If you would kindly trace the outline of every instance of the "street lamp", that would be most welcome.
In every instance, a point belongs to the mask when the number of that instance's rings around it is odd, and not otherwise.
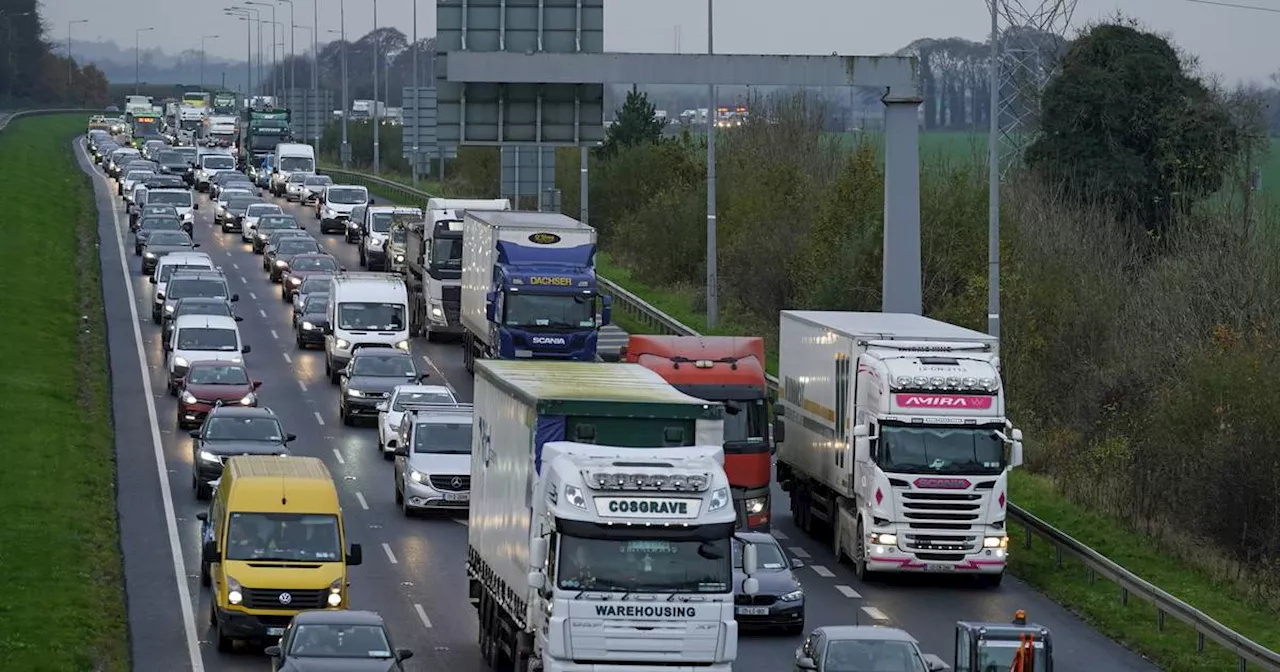
[[[295,32],[298,27],[295,23],[293,0],[277,0],[277,2],[287,3],[289,7],[289,24],[291,29],[289,35],[289,56],[290,68],[289,89],[291,93],[296,89],[295,74]]]
[[[247,79],[246,84],[246,106],[253,96],[253,69],[252,46],[252,19],[247,15],[248,10],[233,7],[224,9],[224,14],[246,22],[246,75]],[[244,15],[238,12],[246,12]]]
[[[257,0],[247,0],[244,4],[248,6],[265,7],[270,8],[271,12],[272,34],[271,43],[271,90],[274,98],[277,94],[278,84],[276,61],[276,41],[275,30],[277,25],[276,18],[276,5],[272,3],[264,2]]]
[[[14,44],[12,18],[32,16],[32,11],[18,12],[10,14],[0,9],[0,16],[5,17],[7,34],[6,53],[8,68],[6,79],[6,92],[11,98],[13,93],[13,82],[15,78],[16,68],[15,60],[16,52],[12,45]]]
[[[373,158],[373,174],[376,176],[380,174],[380,130],[382,115],[382,106],[386,102],[380,103],[378,99],[378,80],[379,62],[381,58],[380,44],[381,40],[378,31],[377,6],[377,0],[372,0],[374,45],[373,74]]]
[[[201,37],[201,53],[200,76],[200,87],[202,91],[204,90],[205,78],[204,76],[205,70],[206,52],[205,45],[206,40],[211,39],[218,39],[220,35],[207,35]]]
[[[312,98],[316,101],[316,105],[319,106],[318,81],[318,41],[319,37],[318,16],[318,4],[319,0],[313,0],[312,48],[311,79],[311,84]],[[317,122],[315,126],[315,135],[314,139],[315,145],[318,149],[320,142],[320,120],[323,118],[317,109]]]
[[[314,121],[309,110],[311,104],[319,105],[318,98],[313,101],[310,95],[304,94],[300,96],[302,100],[303,137],[305,137],[305,132],[313,123],[320,124],[319,114]],[[290,39],[292,44],[297,29],[307,30],[310,38],[314,38],[314,31],[312,27],[293,24]],[[294,80],[294,67],[297,55],[291,54],[290,63],[290,88],[297,96]],[[318,125],[313,134],[318,135]],[[314,145],[318,148],[318,139]],[[293,48],[291,43],[291,52]]]
[[[258,74],[258,87],[262,89],[263,71],[262,19],[260,10],[251,7],[241,6],[232,6],[229,10],[240,12],[248,12],[253,14],[252,21],[256,22],[257,34]]]
[[[74,62],[72,50],[72,26],[76,24],[88,23],[88,19],[81,19],[77,20],[72,20],[68,21],[67,32],[67,57],[68,61],[67,78],[67,89],[68,99],[70,99],[73,82],[73,78]]]
[[[135,95],[139,94],[140,82],[140,33],[154,30],[154,27],[147,27],[135,29]]]
[[[341,139],[340,158],[344,170],[348,168],[350,159],[350,152],[348,140],[348,121],[349,111],[348,88],[347,57],[347,42],[345,38],[345,0],[340,0],[340,22],[341,30],[337,31],[330,30],[329,33],[336,33],[340,34],[341,46],[342,114],[341,121]]]

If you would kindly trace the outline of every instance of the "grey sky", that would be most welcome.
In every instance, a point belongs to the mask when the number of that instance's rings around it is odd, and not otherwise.
[[[990,30],[985,1],[978,0],[716,0],[716,51],[726,53],[872,54],[890,52],[921,36],[981,38]],[[1075,25],[1112,15],[1119,10],[1143,20],[1151,29],[1170,34],[1181,47],[1199,56],[1205,69],[1232,79],[1262,80],[1280,67],[1280,47],[1273,37],[1280,31],[1280,12],[1275,14],[1197,4],[1181,0],[1079,0]],[[223,15],[221,9],[239,0],[181,0],[163,3],[152,0],[43,0],[53,40],[64,40],[69,19],[86,18],[91,22],[74,26],[76,39],[110,39],[126,49],[133,43],[135,27],[155,26],[157,30],[141,34],[143,45],[159,46],[170,53],[200,48],[200,35],[219,34],[225,39],[207,41],[209,53],[237,59],[243,54],[243,23]],[[613,51],[675,52],[697,53],[706,49],[706,8],[704,0],[606,0],[606,46]],[[413,0],[379,0],[379,24],[393,25],[411,36]],[[345,0],[347,35],[359,37],[372,28],[372,0]],[[313,0],[319,3],[322,42],[334,38],[326,32],[338,28],[338,0]],[[419,0],[419,36],[431,36],[435,29],[435,1]],[[311,26],[312,0],[295,0],[296,23]],[[308,31],[299,30],[296,38],[300,52],[309,39]],[[280,4],[276,19],[288,22],[288,4]],[[1253,0],[1253,4],[1280,8],[1280,0]]]

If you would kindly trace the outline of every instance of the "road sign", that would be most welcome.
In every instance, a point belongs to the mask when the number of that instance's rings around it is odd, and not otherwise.
[[[333,120],[334,105],[332,92],[325,90],[313,91],[309,89],[290,89],[285,92],[283,103],[289,109],[293,136],[297,141],[311,143],[321,136],[325,127]]]
[[[540,153],[538,147],[533,145],[508,145],[501,148],[501,198],[517,198],[538,197],[540,203],[544,197],[542,191],[555,186],[555,147],[543,146]]]

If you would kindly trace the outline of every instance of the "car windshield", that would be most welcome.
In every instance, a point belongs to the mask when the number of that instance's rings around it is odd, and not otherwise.
[[[191,245],[191,240],[185,232],[177,231],[156,231],[148,237],[148,244],[152,246],[187,246]]]
[[[317,275],[305,279],[298,289],[299,293],[306,295],[317,292],[326,292],[330,283],[331,276],[323,275]],[[303,270],[299,264],[295,263],[293,266],[294,270]],[[317,260],[305,259],[302,261],[315,261]]]
[[[556,570],[558,586],[568,590],[596,590],[626,592],[723,593],[731,586],[732,572],[728,537],[711,540],[650,538],[642,539],[615,538],[611,539],[585,538],[562,533],[559,538],[559,555]]]
[[[181,228],[181,223],[179,219],[172,217],[148,217],[142,219],[139,229],[147,231],[179,231]]]
[[[367,192],[363,189],[340,187],[331,187],[326,190],[325,198],[328,202],[332,203],[348,205],[361,205],[367,202]]]
[[[239,350],[237,334],[235,329],[200,327],[186,327],[180,329],[177,338],[177,349],[181,350],[202,351],[215,351],[230,352]]]
[[[234,158],[227,156],[218,155],[214,156],[206,156],[202,161],[202,166],[207,170],[213,170],[234,169],[235,165]]]
[[[242,211],[246,211],[251,206],[260,202],[255,199],[237,199],[229,202],[226,209],[239,212]]]
[[[252,200],[256,198],[255,194],[249,190],[237,187],[238,188],[224,188],[219,195],[219,200],[228,205],[233,200],[241,200],[250,199],[250,202],[257,202]]]
[[[293,172],[297,171],[310,172],[314,170],[314,159],[308,157],[286,156],[280,159],[279,169],[288,172]]]
[[[272,236],[273,240],[272,245],[277,245],[284,241],[284,240],[293,238],[305,240],[312,240],[310,236],[303,232],[291,230],[281,230],[273,233]]]
[[[287,181],[289,183],[304,184],[306,179],[308,179],[310,176],[304,173],[295,173],[290,175]]]
[[[337,562],[342,560],[338,516],[323,514],[250,513],[238,512],[231,514],[228,526],[226,556],[228,560]]]
[[[754,544],[757,550],[758,564],[761,569],[768,570],[778,570],[787,568],[788,564],[785,559],[779,546],[766,541]],[[742,550],[746,543],[735,537],[732,541],[733,559],[733,568],[742,569]]]
[[[835,640],[830,642],[822,656],[822,668],[827,672],[926,672],[923,662],[914,645],[910,642],[897,640]],[[980,667],[981,672],[986,672],[987,668]]]
[[[406,404],[440,404],[444,405],[455,404],[456,400],[451,394],[441,391],[434,391],[430,392],[404,392],[397,395],[391,410],[402,412],[406,410]]]
[[[179,154],[185,160],[189,163],[195,159],[198,153],[196,149],[179,149],[174,151],[174,153]]]
[[[328,299],[327,295],[309,295],[305,301],[303,313],[308,314],[323,314],[327,309],[328,303]]]
[[[192,194],[187,191],[151,191],[148,195],[147,200],[149,204],[158,204],[171,205],[183,207],[191,207],[193,203]]]
[[[280,242],[276,254],[284,256],[318,252],[320,251],[317,243],[312,240],[299,238],[297,239],[288,239]]]
[[[178,301],[174,314],[179,315],[195,314],[196,315],[214,315],[232,317],[232,312],[230,306],[225,300],[221,301],[195,300]]]
[[[347,302],[339,304],[338,317],[338,327],[343,330],[366,331],[399,331],[405,329],[405,306],[401,304],[385,303],[369,303]]]
[[[296,626],[291,642],[289,653],[289,657],[314,658],[356,658],[389,659],[394,656],[386,634],[381,626],[366,625],[308,624]]]
[[[944,475],[949,474],[980,475],[998,475],[1005,469],[1004,443],[993,428],[929,426],[900,426],[882,422],[876,463],[885,471],[891,473]]]
[[[259,220],[259,230],[274,229],[296,229],[300,228],[297,221],[293,217],[287,216],[266,216]]]
[[[131,171],[126,176],[126,181],[139,181],[154,175],[154,173],[149,171]]]
[[[162,164],[170,164],[185,163],[186,159],[183,154],[173,151],[164,151],[159,154],[159,159]]]
[[[157,283],[166,283],[176,270],[181,269],[212,269],[207,265],[183,264],[162,264],[159,270],[157,278]]]
[[[420,423],[415,426],[413,453],[452,454],[470,454],[472,442],[472,422],[465,423]]]
[[[362,356],[358,355],[351,361],[351,376],[398,377],[413,377],[417,375],[413,360],[407,356],[395,355],[367,354]]]
[[[393,219],[392,213],[375,213],[370,224],[370,231],[376,233],[388,233],[390,230]]]
[[[208,441],[257,441],[277,443],[283,442],[284,434],[281,425],[275,418],[260,416],[253,417],[219,416],[215,414],[205,423],[202,439]]]
[[[197,297],[212,298],[227,298],[229,294],[225,282],[221,280],[194,278],[178,278],[173,280],[167,290],[169,298]]]
[[[332,184],[333,182],[332,178],[328,176],[314,176],[312,177],[307,177],[303,183],[307,186],[320,186]]]
[[[249,206],[248,213],[249,216],[260,216],[267,213],[278,213],[282,212],[280,206],[273,204],[265,204],[258,203]]]
[[[338,270],[337,261],[330,257],[307,257],[309,258],[295,259],[292,265],[294,271]]]
[[[505,325],[515,327],[591,327],[595,325],[595,303],[592,296],[577,294],[536,294],[512,293],[505,296],[505,313],[503,319]]]
[[[189,383],[199,385],[228,385],[241,386],[249,384],[249,380],[243,367],[236,365],[200,365],[192,368],[189,373]]]

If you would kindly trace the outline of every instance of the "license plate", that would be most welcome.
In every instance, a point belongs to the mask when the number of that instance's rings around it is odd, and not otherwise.
[[[453,502],[469,501],[469,493],[444,493],[443,497],[445,501],[455,501]]]
[[[736,614],[741,615],[768,615],[769,611],[768,607],[758,606],[740,606],[736,608]]]
[[[946,564],[926,564],[924,567],[924,571],[929,572],[951,572],[955,571],[955,566]]]
[[[282,636],[285,628],[277,627],[273,627],[271,628],[267,628],[267,636]]]

